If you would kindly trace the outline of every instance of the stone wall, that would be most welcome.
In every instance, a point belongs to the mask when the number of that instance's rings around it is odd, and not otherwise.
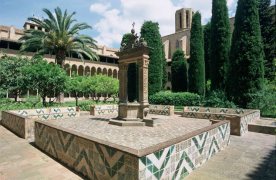
[[[97,115],[104,115],[109,114],[118,113],[118,105],[92,105],[90,109],[90,115],[96,116]],[[169,116],[174,115],[174,106],[164,105],[150,105],[149,108],[149,114],[153,114],[164,115]]]
[[[230,140],[230,126],[229,122],[221,122],[217,126],[209,130],[196,135],[188,139],[155,152],[139,158],[139,179],[182,179],[204,163],[208,160],[214,155],[218,152],[223,149],[229,144]]]
[[[164,105],[150,105],[149,108],[149,114],[154,114],[163,115],[170,116],[174,115],[174,106]]]
[[[64,108],[55,108],[33,109],[20,110],[8,111],[2,111],[2,119],[1,124],[6,127],[13,132],[18,135],[18,136],[28,140],[29,141],[33,141],[34,135],[34,121],[39,119],[40,120],[58,119],[62,118],[66,118],[75,117],[79,116],[79,112],[76,111],[76,107],[66,107]]]
[[[183,113],[183,117],[194,118],[204,119],[217,120],[229,120],[231,125],[231,135],[237,135],[241,136],[246,133],[248,132],[248,124],[251,122],[260,118],[260,110],[244,109],[238,109],[224,108],[194,107],[184,107]]]
[[[134,180],[138,179],[138,158],[133,155],[124,152],[101,144],[82,137],[76,135],[71,132],[69,133],[60,129],[50,126],[44,124],[46,123],[39,122],[35,122],[35,143],[37,147],[66,164],[70,167],[79,172],[90,179],[99,179],[103,180],[114,179],[119,179]]]
[[[191,133],[185,140],[181,140],[177,143],[148,154],[132,154],[119,150],[119,149],[102,144],[88,136],[82,135],[81,133],[68,130],[48,123],[44,121],[35,121],[35,142],[36,146],[86,177],[90,179],[120,179],[124,180],[153,179],[180,179],[189,174],[195,169],[201,165],[229,144],[230,132],[230,125],[228,121],[219,122],[211,126],[210,126]]]
[[[30,124],[26,122],[31,120],[27,118],[27,117],[10,112],[6,111],[2,111],[2,119],[1,124],[13,132],[20,137],[27,139],[29,136],[30,131],[28,131],[28,125],[30,125]]]
[[[118,105],[93,105],[92,107],[91,105],[90,111],[90,115],[96,116],[97,115],[104,115],[109,114],[118,113]]]

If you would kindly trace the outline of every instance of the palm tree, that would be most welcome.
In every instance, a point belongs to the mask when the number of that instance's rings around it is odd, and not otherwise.
[[[36,24],[40,27],[45,29],[45,31],[32,29],[26,30],[24,35],[20,39],[22,42],[21,51],[37,51],[37,54],[54,53],[55,57],[56,63],[62,67],[64,67],[64,62],[67,54],[72,53],[76,53],[82,60],[84,55],[93,60],[98,60],[98,57],[93,49],[97,48],[95,40],[88,36],[79,34],[79,31],[91,28],[92,27],[85,23],[76,23],[76,19],[72,17],[77,13],[68,14],[66,9],[63,14],[63,12],[58,6],[53,13],[47,9],[42,9],[46,14],[49,17],[45,19],[41,19],[34,17],[29,17],[28,20]]]

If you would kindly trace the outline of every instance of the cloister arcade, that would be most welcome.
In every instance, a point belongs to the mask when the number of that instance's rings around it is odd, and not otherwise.
[[[71,77],[74,74],[78,74],[76,75],[82,76],[86,75],[91,76],[98,74],[101,74],[118,79],[118,68],[117,66],[107,67],[106,65],[101,67],[93,66],[93,64],[91,63],[92,65],[79,65],[73,64],[71,65],[67,63],[66,65],[65,63],[64,69],[66,70],[67,74],[67,75]]]

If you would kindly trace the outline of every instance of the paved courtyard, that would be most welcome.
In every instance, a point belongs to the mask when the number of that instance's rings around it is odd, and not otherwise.
[[[244,179],[263,179],[265,180],[276,179],[276,146],[276,136],[249,132],[244,137],[231,136],[231,142],[229,146],[215,156],[210,160],[186,178],[190,180],[205,180]],[[68,169],[23,140],[0,125],[0,180],[19,179],[81,179],[81,178]]]
[[[244,180],[248,179],[253,180],[276,180],[276,136],[272,135],[269,135],[258,133],[249,132],[242,137],[236,136],[231,136],[230,141],[230,145],[222,151],[217,154],[213,157],[207,162],[197,169],[186,178],[189,180],[204,180],[208,179],[213,180]]]
[[[47,124],[54,125],[59,128],[63,128],[67,131],[73,132],[75,134],[81,134],[87,136],[87,138],[93,140],[97,142],[100,141],[101,143],[112,144],[120,146],[127,147],[132,149],[139,150],[166,142],[185,135],[199,129],[204,128],[212,124],[209,120],[203,119],[184,118],[178,115],[171,116],[167,116],[155,115],[153,117],[158,119],[161,123],[160,125],[155,127],[141,126],[122,127],[120,126],[112,125],[108,123],[111,118],[117,117],[117,114],[110,114],[112,115],[90,116],[84,116],[72,118],[65,119],[51,120],[47,121]]]
[[[72,172],[62,165],[60,164],[31,145],[25,140],[18,137],[4,127],[0,125],[0,180],[20,180],[24,179],[29,180],[44,180],[48,179],[67,180],[74,180],[81,179],[80,177]]]

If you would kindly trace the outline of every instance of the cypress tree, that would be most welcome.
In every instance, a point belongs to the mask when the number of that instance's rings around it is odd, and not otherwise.
[[[198,12],[196,12],[193,17],[192,22],[191,34],[190,43],[190,49],[189,70],[189,91],[195,93],[205,96],[205,73],[204,52],[204,45],[203,32],[201,22],[201,14]]]
[[[211,30],[211,89],[214,90],[219,89],[224,90],[225,88],[225,83],[228,63],[229,59],[230,41],[230,25],[226,0],[213,0],[212,3],[212,7]]]
[[[184,54],[183,50],[179,49],[177,49],[174,53],[172,58],[171,73],[172,77],[171,81],[172,85],[172,91],[175,92],[182,92],[187,91],[187,63]]]
[[[236,13],[234,29],[231,48],[229,69],[227,87],[227,92],[228,98],[234,101],[234,102],[242,107],[245,107],[253,100],[254,94],[263,89],[264,77],[263,50],[259,20],[258,9],[258,5],[256,0],[239,0]]]
[[[159,30],[159,24],[151,21],[145,21],[141,28],[141,36],[147,43],[149,47],[151,47],[149,54],[149,61],[150,59],[149,66],[149,80],[148,78],[149,86],[149,95],[152,95],[160,91],[161,91],[162,87],[163,67],[162,48],[162,43],[161,36]]]
[[[167,72],[166,67],[167,69],[167,63],[166,59],[165,54],[164,46],[162,46],[162,54],[163,62],[162,60],[163,64],[163,68],[162,79],[162,89],[165,90],[165,87],[167,82],[168,76],[167,77]]]
[[[128,100],[130,102],[134,102],[132,101],[138,100],[138,72],[136,63],[130,63],[128,67],[128,82],[127,86]],[[124,34],[121,43],[121,47],[124,44],[128,44],[130,40],[133,35],[130,33],[126,33],[128,34]]]
[[[210,70],[211,66],[210,61],[210,51],[211,35],[211,24],[209,21],[204,27],[204,52],[205,68],[205,79],[206,81],[210,79],[211,74]]]
[[[272,7],[270,7],[271,1],[272,0],[259,0],[259,19],[261,31],[262,38],[263,42],[265,66],[265,77],[273,81],[275,72],[275,67],[273,63],[273,60],[276,56],[275,42],[276,40],[275,38],[276,34],[275,20],[273,20],[273,15],[275,19],[275,7],[274,9],[274,13]]]

